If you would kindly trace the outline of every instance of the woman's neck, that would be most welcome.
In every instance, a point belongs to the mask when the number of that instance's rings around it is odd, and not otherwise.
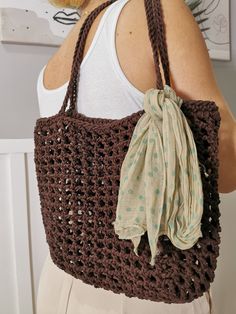
[[[97,7],[103,3],[107,1],[108,0],[85,0],[84,4],[79,8],[81,15],[81,16],[86,15],[87,15]],[[85,13],[88,12],[88,14]]]

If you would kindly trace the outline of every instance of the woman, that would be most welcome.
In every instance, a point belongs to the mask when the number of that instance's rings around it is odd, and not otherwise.
[[[151,45],[148,35],[146,18],[143,0],[118,0],[101,11],[93,23],[87,38],[80,75],[80,95],[78,105],[78,111],[82,112],[88,116],[116,118],[121,118],[141,109],[145,91],[155,86],[156,76]],[[220,145],[219,156],[221,163],[219,171],[219,192],[226,193],[236,190],[236,174],[234,165],[236,161],[236,121],[231,112],[216,83],[209,57],[201,32],[189,9],[182,0],[162,1],[162,5],[165,18],[167,43],[170,65],[172,86],[183,99],[213,99],[219,107],[222,119],[220,131]],[[116,294],[110,291],[88,285],[64,272],[56,266],[48,255],[41,275],[37,301],[37,314],[118,314],[167,313],[202,314],[213,313],[210,295],[207,291],[203,296],[190,303],[182,304],[169,304],[127,297],[123,294]],[[70,76],[74,50],[80,29],[87,15],[96,7],[107,1],[101,0],[84,1],[80,0],[49,0],[57,6],[80,8],[82,15],[61,46],[40,73],[38,83],[38,94],[41,116],[49,116],[58,112],[63,101]],[[227,147],[227,155],[223,147]],[[112,107],[110,100],[112,96]]]

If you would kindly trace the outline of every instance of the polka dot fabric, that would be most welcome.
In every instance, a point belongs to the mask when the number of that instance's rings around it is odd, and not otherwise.
[[[116,212],[116,220],[113,224],[120,239],[131,239],[134,245],[134,252],[138,255],[137,249],[143,234],[147,231],[149,244],[152,256],[150,264],[155,265],[155,257],[158,252],[157,242],[160,235],[166,234],[175,246],[183,250],[192,247],[202,235],[201,228],[201,221],[203,210],[203,195],[201,177],[196,148],[192,132],[185,117],[180,108],[183,101],[170,86],[165,85],[163,90],[151,89],[145,93],[144,102],[144,108],[145,112],[136,125],[124,160],[121,169],[119,194]]]

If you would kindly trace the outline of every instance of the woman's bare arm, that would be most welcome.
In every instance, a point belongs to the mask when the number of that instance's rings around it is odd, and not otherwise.
[[[218,86],[215,78],[211,61],[208,52],[205,41],[202,35],[201,31],[190,10],[183,0],[161,0],[162,4],[166,29],[166,35],[170,65],[171,81],[173,87],[179,96],[185,99],[211,100],[215,102],[219,109],[221,117],[221,123],[219,131],[219,179],[218,181],[220,193],[228,193],[236,190],[236,120]]]

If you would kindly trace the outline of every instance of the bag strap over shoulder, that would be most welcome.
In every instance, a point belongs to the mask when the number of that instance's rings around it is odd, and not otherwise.
[[[154,29],[156,33],[153,39],[149,36],[151,41],[152,41],[158,45],[158,49],[161,57],[161,61],[164,73],[165,79],[165,84],[166,84],[170,86],[170,77],[169,62],[167,46],[165,28],[164,17],[162,8],[161,4],[161,0],[152,0],[152,5],[153,21]],[[158,58],[154,59],[157,68],[157,65],[159,69],[159,60]],[[145,5],[149,2],[148,0],[144,0]],[[160,78],[161,83],[162,82],[162,78]],[[156,85],[158,86],[158,81]],[[162,89],[163,87],[163,82],[162,84]],[[146,11],[147,13],[147,8]]]
[[[162,8],[161,7],[161,0],[144,0],[145,9],[147,20],[149,36],[151,42],[156,72],[156,89],[163,89],[164,86],[161,75],[159,63],[159,54],[160,54],[163,70],[165,78],[165,84],[170,85],[169,68],[169,64],[166,41],[165,36],[165,31]],[[91,26],[93,22],[98,15],[103,9],[117,0],[110,0],[103,3],[94,9],[88,16],[85,20],[80,30],[74,53],[72,66],[71,75],[64,101],[59,113],[65,112],[69,99],[70,103],[68,111],[76,112],[76,108],[78,93],[78,86],[80,74],[80,65],[83,59],[83,54],[87,36]]]

